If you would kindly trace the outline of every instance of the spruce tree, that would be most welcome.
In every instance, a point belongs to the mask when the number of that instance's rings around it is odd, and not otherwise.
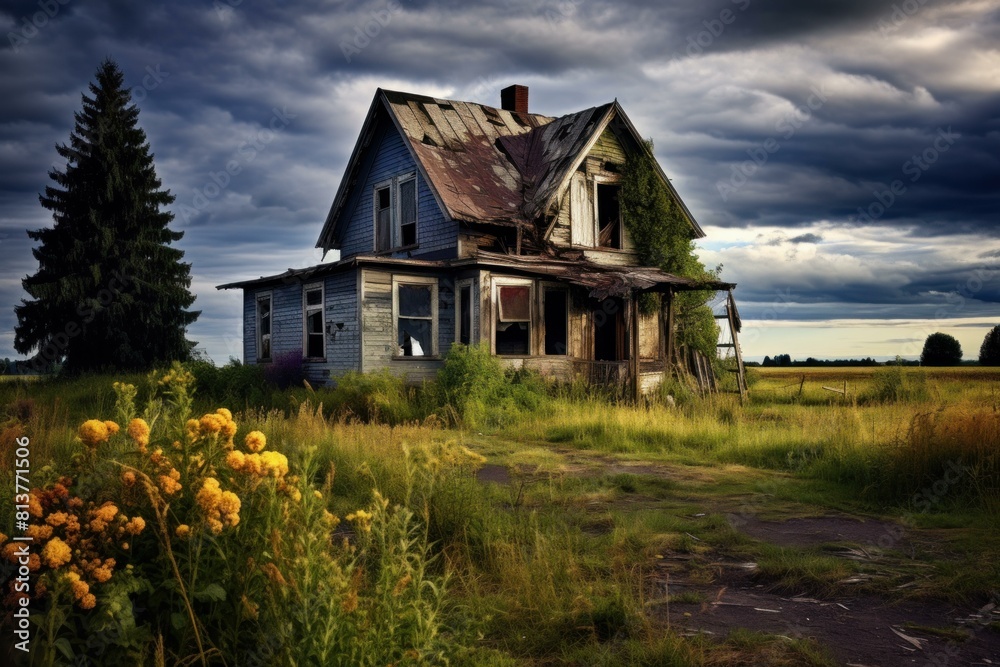
[[[53,182],[38,199],[43,207],[52,211],[54,226],[27,232],[31,239],[40,243],[33,251],[40,269],[21,283],[31,298],[16,307],[15,349],[22,354],[35,353],[33,365],[38,371],[60,362],[70,372],[146,369],[169,361],[188,359],[193,344],[186,340],[185,330],[201,313],[186,310],[195,300],[190,291],[190,264],[181,262],[184,252],[170,246],[184,235],[168,228],[174,214],[161,209],[174,201],[174,196],[161,188],[145,133],[137,124],[139,111],[133,103],[120,68],[110,58],[101,64],[77,113],[69,145],[56,145],[56,150],[67,162],[65,169],[48,172]]]

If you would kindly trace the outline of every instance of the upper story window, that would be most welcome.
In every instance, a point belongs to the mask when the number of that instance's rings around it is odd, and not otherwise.
[[[272,294],[270,292],[257,295],[256,300],[256,355],[258,361],[269,361],[271,357],[271,312]]]
[[[375,252],[387,252],[417,246],[417,182],[415,173],[410,173],[381,182],[374,187],[373,204],[375,235]]]
[[[318,360],[325,359],[325,338],[323,284],[306,285],[303,294],[303,316],[305,324],[304,333],[305,358]]]
[[[595,182],[597,236],[598,246],[607,248],[618,249],[623,249],[623,228],[619,198],[621,186],[616,183],[607,183]]]

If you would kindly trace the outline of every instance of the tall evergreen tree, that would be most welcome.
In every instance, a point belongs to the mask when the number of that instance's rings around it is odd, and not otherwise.
[[[168,361],[188,359],[193,344],[185,339],[185,330],[201,312],[186,310],[196,298],[190,292],[190,264],[181,262],[184,252],[170,246],[184,235],[168,228],[174,214],[161,209],[174,201],[174,196],[161,188],[145,133],[137,124],[139,111],[133,103],[119,66],[108,58],[100,66],[76,116],[69,145],[58,145],[55,150],[68,161],[65,169],[48,172],[55,184],[38,197],[43,207],[52,211],[55,226],[27,232],[30,238],[41,243],[32,251],[39,264],[38,272],[21,282],[31,299],[16,307],[15,350],[26,355],[34,350],[37,370],[61,362],[67,371],[112,370],[142,370]]]

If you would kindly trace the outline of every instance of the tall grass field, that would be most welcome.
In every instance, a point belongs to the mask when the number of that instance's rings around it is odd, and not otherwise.
[[[346,376],[333,388],[273,385],[253,366],[178,365],[140,376],[0,382],[0,540],[5,658],[26,665],[831,665],[831,655],[814,641],[740,630],[712,636],[682,632],[650,579],[665,558],[754,560],[767,588],[801,587],[815,595],[828,595],[866,566],[753,541],[725,519],[751,510],[762,517],[843,513],[900,523],[915,537],[947,534],[947,547],[913,556],[889,577],[870,576],[866,595],[977,604],[1000,593],[1000,368],[753,369],[749,399],[730,394],[700,397],[678,392],[629,406],[580,386],[554,386],[531,374],[505,373],[483,350],[458,348],[436,382],[413,388],[388,375]],[[910,568],[921,568],[918,584],[897,587]],[[17,587],[24,543],[27,586]],[[713,578],[708,567],[686,576]]]

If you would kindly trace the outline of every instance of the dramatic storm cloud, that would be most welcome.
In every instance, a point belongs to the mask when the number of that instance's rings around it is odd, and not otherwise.
[[[993,1],[750,0],[593,2],[586,0],[464,2],[407,0],[345,1],[184,0],[170,3],[111,0],[8,0],[0,10],[5,42],[0,47],[0,300],[0,356],[13,355],[14,306],[24,295],[19,280],[37,269],[25,231],[52,224],[37,200],[50,168],[62,166],[53,145],[67,141],[81,95],[105,55],[120,62],[140,110],[161,179],[178,199],[172,207],[192,271],[200,318],[189,333],[218,363],[241,352],[240,294],[215,291],[214,285],[316,263],[322,259],[313,246],[376,87],[497,104],[499,88],[514,82],[531,86],[531,110],[557,116],[618,98],[642,134],[653,138],[659,159],[709,236],[701,243],[703,259],[740,284],[737,295],[750,329],[743,344],[749,357],[788,352],[796,356],[914,355],[926,334],[941,329],[957,336],[971,357],[990,324],[1000,321],[1000,245],[996,226],[1000,190],[1000,3]]]

